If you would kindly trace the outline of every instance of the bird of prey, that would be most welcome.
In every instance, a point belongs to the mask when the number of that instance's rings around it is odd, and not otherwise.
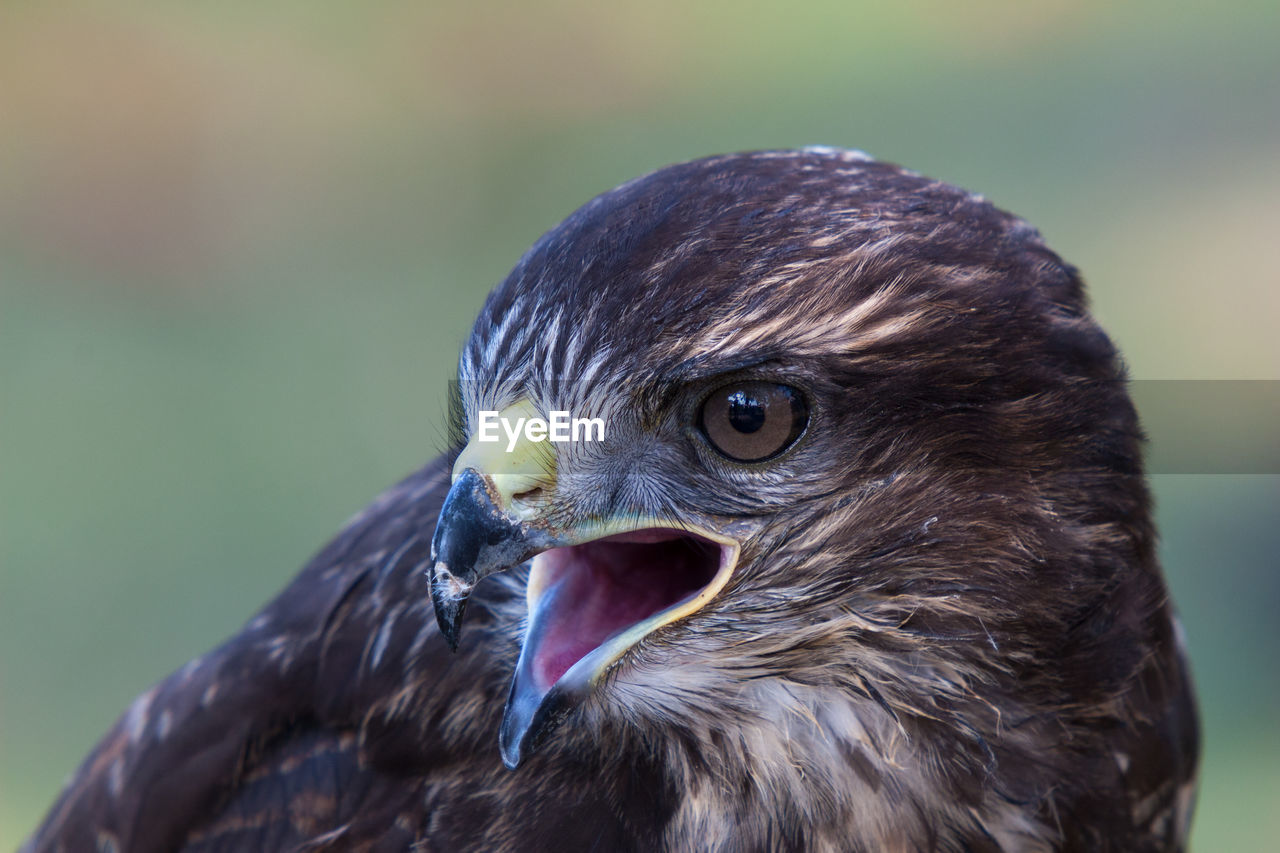
[[[31,851],[854,851],[1182,851],[1194,803],[1199,730],[1185,656],[1157,558],[1138,424],[1116,350],[1088,312],[1080,276],[1026,223],[970,193],[855,152],[816,148],[714,157],[664,168],[596,197],[538,240],[488,298],[459,357],[450,450],[375,500],[236,635],[143,693],[81,765],[25,849]],[[552,419],[557,412],[604,423],[603,433],[555,442],[533,428],[482,441],[482,419]]]

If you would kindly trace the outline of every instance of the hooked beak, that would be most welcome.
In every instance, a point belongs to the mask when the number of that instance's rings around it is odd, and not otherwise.
[[[438,624],[451,649],[456,652],[465,605],[475,584],[486,576],[518,565],[551,545],[552,539],[545,533],[509,517],[495,503],[482,476],[474,468],[466,468],[455,481],[441,509],[432,543],[433,569],[431,583],[431,594]]]
[[[500,441],[484,441],[476,434],[467,444],[453,466],[453,483],[440,512],[432,542],[431,594],[439,628],[453,651],[457,649],[462,618],[471,589],[485,576],[515,567],[556,542],[546,531],[531,524],[537,513],[520,497],[555,485],[555,457],[546,447],[523,440],[506,450]],[[536,414],[536,409],[525,399],[502,411],[498,417],[513,420]]]
[[[465,605],[475,585],[484,577],[531,561],[526,597],[529,620],[502,721],[499,742],[504,763],[514,770],[569,714],[620,658],[645,635],[704,607],[727,582],[738,560],[739,543],[727,533],[681,522],[629,517],[577,522],[553,529],[541,516],[536,505],[521,496],[550,493],[555,484],[554,455],[543,445],[517,444],[509,453],[493,442],[483,447],[474,436],[454,467],[454,481],[441,510],[433,539],[431,593],[439,626],[451,648],[456,649]]]

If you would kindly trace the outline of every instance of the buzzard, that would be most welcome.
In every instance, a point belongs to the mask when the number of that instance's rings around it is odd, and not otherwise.
[[[664,168],[596,197],[538,240],[489,297],[459,358],[451,450],[376,499],[235,636],[142,694],[82,764],[25,850],[123,853],[243,851],[1182,851],[1193,804],[1199,733],[1185,656],[1157,559],[1137,421],[1115,348],[1088,313],[1080,277],[1027,224],[968,192],[853,152],[817,148],[721,156]],[[569,441],[542,440],[558,413],[606,427]],[[501,421],[508,432],[491,442],[480,429]]]

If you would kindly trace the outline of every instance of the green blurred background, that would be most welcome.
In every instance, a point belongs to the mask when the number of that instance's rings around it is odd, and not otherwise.
[[[1274,395],[1280,369],[1280,3],[945,2],[762,4],[739,2],[537,2],[25,3],[0,3],[0,850],[29,833],[66,774],[138,691],[236,629],[353,511],[440,448],[445,381],[482,298],[532,240],[593,194],[665,163],[728,150],[820,144],[856,147],[980,192],[1032,221],[1090,279],[1096,311],[1141,379],[1256,379],[1247,388]],[[1190,637],[1207,730],[1197,837],[1199,851],[1273,850],[1280,831],[1280,574],[1280,478],[1274,456],[1275,406],[1199,404],[1192,394],[1164,415],[1209,449],[1245,433],[1243,475],[1169,463],[1155,477],[1166,570]]]

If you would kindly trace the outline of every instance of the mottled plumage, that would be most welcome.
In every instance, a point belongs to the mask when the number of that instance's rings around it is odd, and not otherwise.
[[[1184,849],[1194,795],[1198,731],[1184,657],[1158,565],[1140,452],[1141,434],[1115,350],[1087,312],[1081,280],[1026,223],[961,190],[849,152],[816,149],[719,157],[666,168],[597,197],[539,240],[488,299],[460,359],[454,447],[362,512],[245,630],[140,696],[75,775],[28,848],[33,851],[488,850],[1174,851]],[[624,556],[652,528],[693,531],[670,548],[702,544],[734,557],[705,567],[713,594],[634,640],[560,696],[517,672],[510,700],[540,703],[533,721],[504,706],[521,651],[532,612],[569,631],[574,623],[525,587],[531,563],[467,573],[455,563],[461,529],[494,520],[437,520],[453,480],[456,505],[474,514],[466,483],[512,537],[572,555],[591,524],[634,531],[611,540]],[[724,458],[697,425],[710,391],[748,380],[796,388],[808,405],[802,433],[776,457],[749,464]],[[547,445],[510,489],[463,450],[480,410],[504,410],[516,403],[606,418],[609,441]],[[433,615],[432,578],[443,625],[456,631],[473,582],[459,647],[451,653]],[[628,582],[677,584],[636,570]]]

